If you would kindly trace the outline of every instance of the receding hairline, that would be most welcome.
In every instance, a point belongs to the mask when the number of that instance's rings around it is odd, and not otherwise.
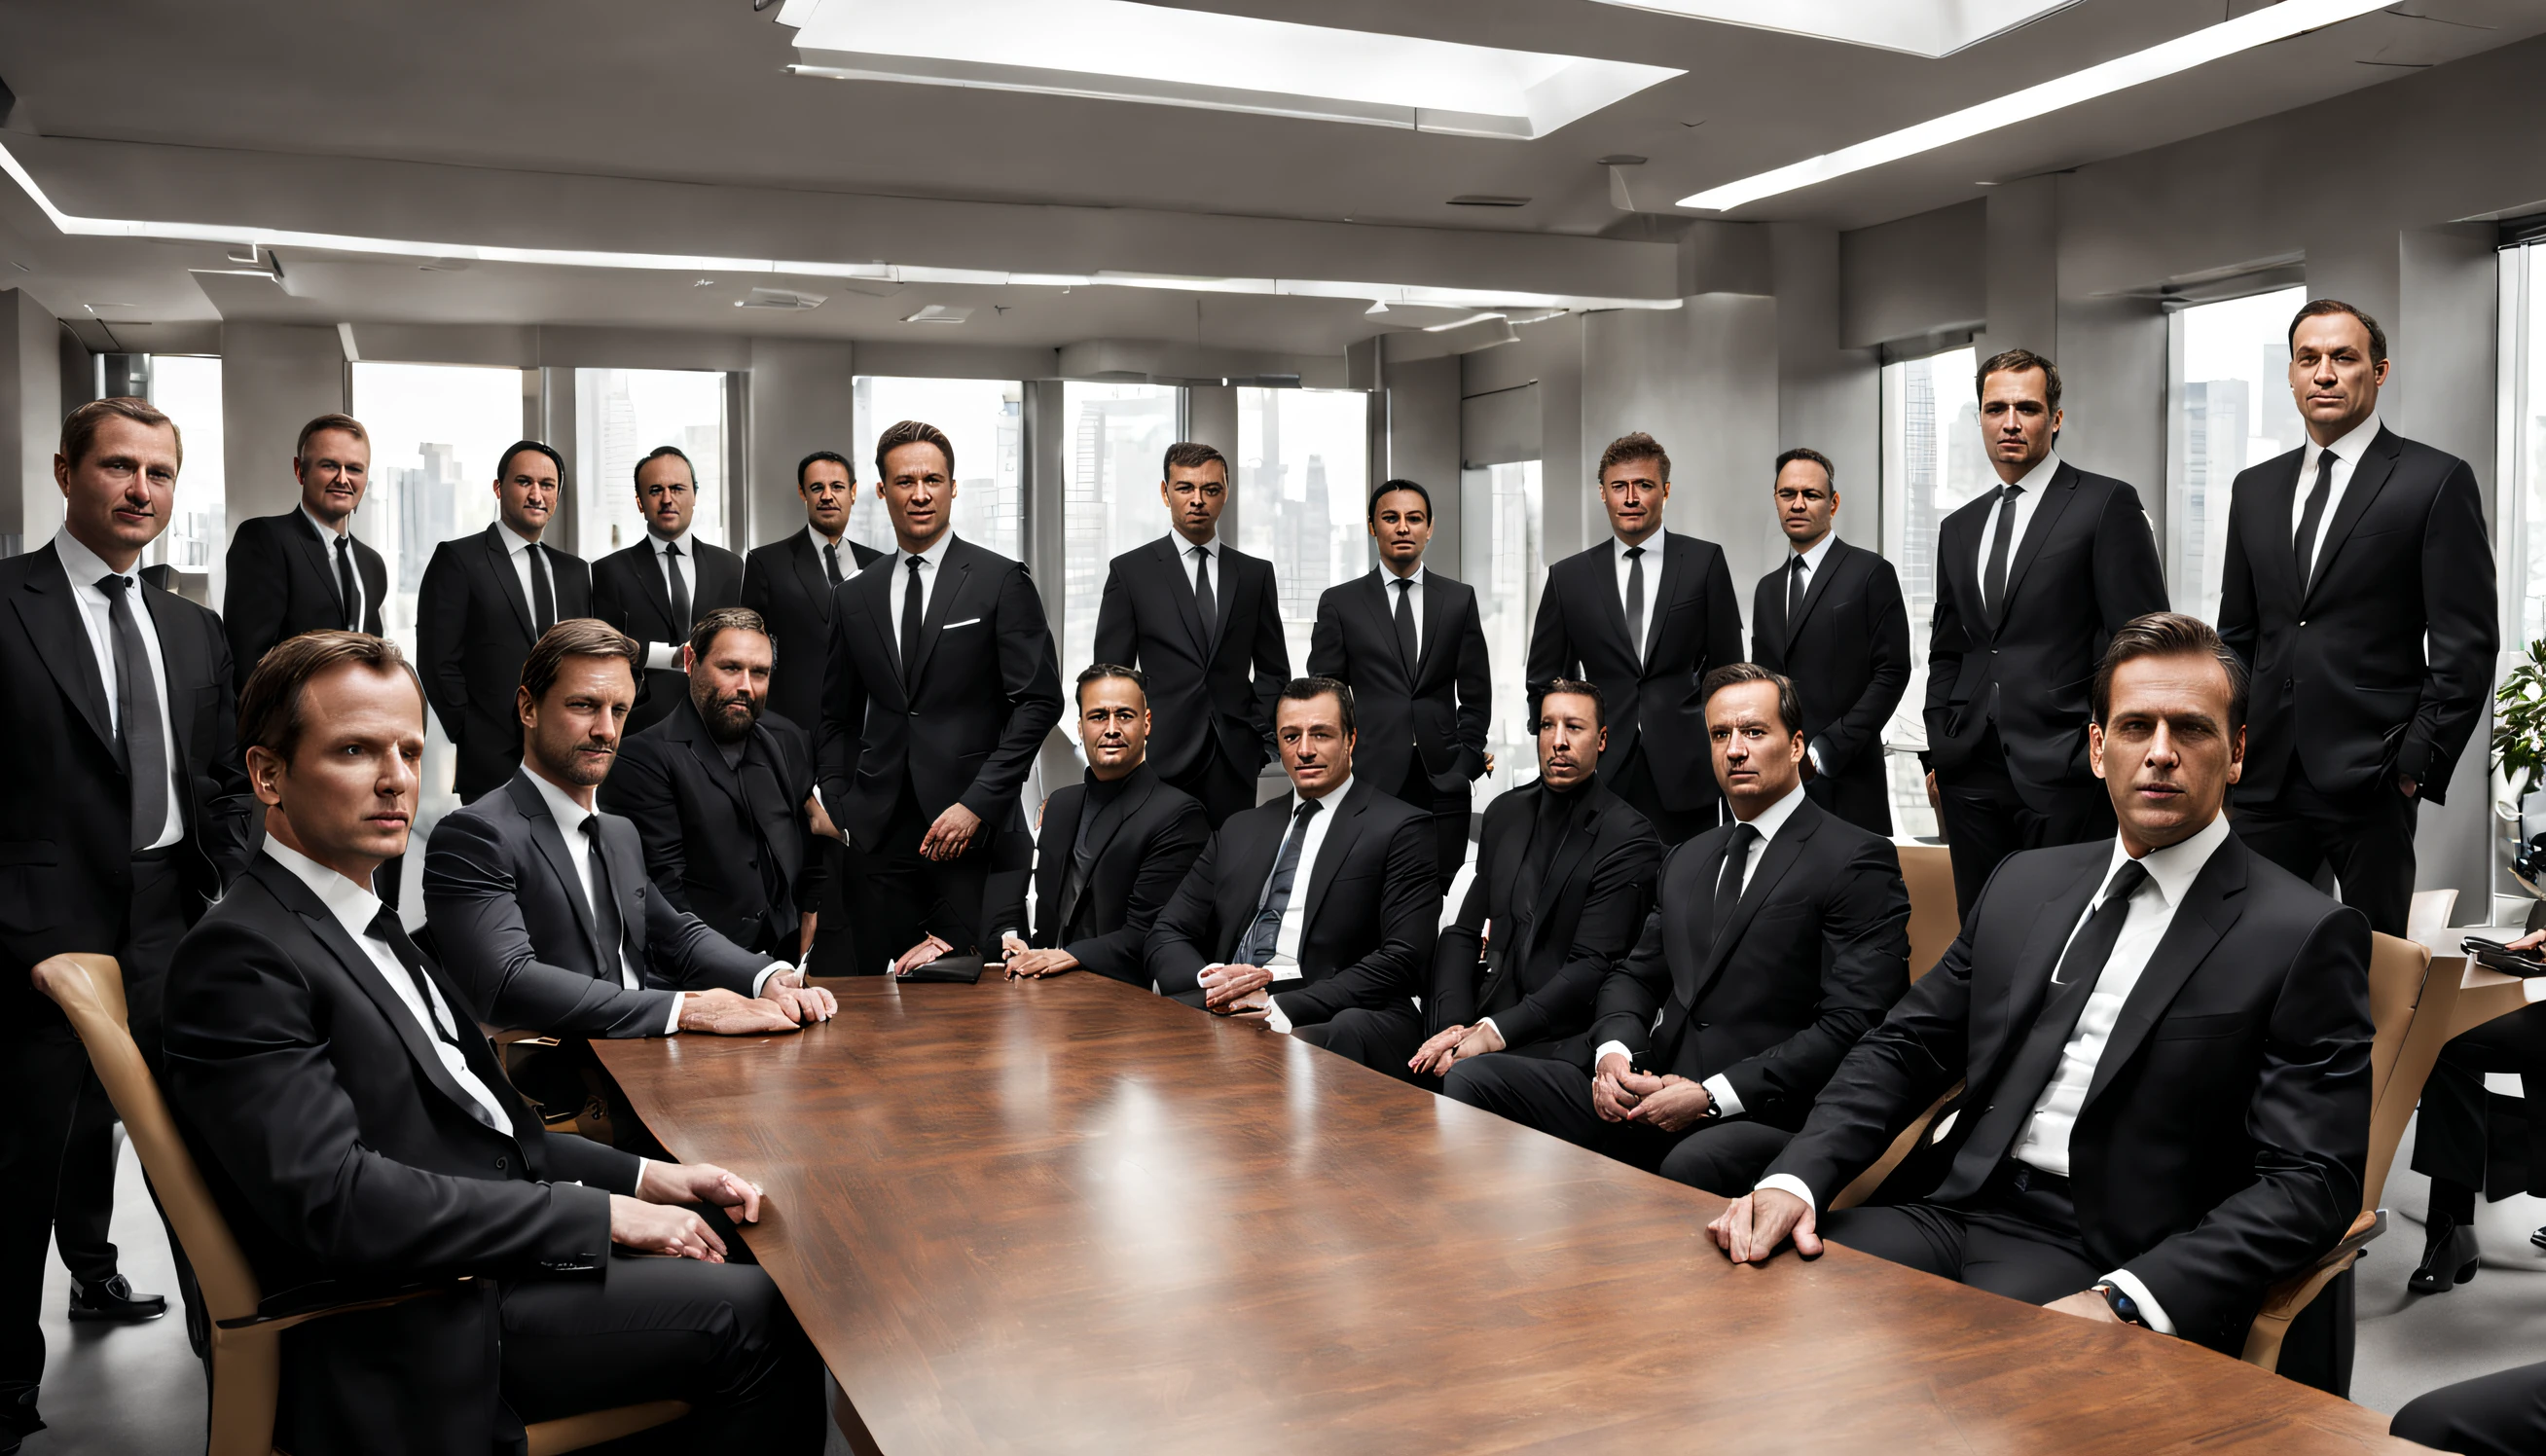
[[[683,454],[665,453],[648,457],[637,464],[634,476],[638,488],[642,488],[643,477],[648,469],[668,461],[680,466],[688,475],[690,484],[696,489],[697,478],[694,466]]]

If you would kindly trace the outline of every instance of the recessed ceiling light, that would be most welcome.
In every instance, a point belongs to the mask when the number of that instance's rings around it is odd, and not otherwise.
[[[1677,203],[1682,208],[1721,212],[1958,142],[2129,88],[2152,82],[2257,46],[2382,9],[2394,0],[2281,0],[2262,9],[2010,94],[1834,151],[1694,194]]]
[[[927,304],[901,320],[906,323],[935,324],[960,324],[968,320],[974,310],[967,306]]]
[[[1933,57],[1943,56],[2075,4],[2079,0],[1602,0],[1606,3]]]
[[[1494,208],[1516,208],[1528,206],[1533,199],[1522,196],[1464,194],[1448,199],[1447,206]]]
[[[828,296],[756,287],[751,289],[746,299],[734,300],[737,307],[784,311],[805,311],[820,306]]]

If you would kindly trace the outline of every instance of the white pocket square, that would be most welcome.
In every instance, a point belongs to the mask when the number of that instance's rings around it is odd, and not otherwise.
[[[945,624],[940,631],[950,631],[960,628],[979,624],[983,619],[976,617],[957,622]]]

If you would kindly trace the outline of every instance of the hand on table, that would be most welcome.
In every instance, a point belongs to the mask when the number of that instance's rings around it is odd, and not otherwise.
[[[1216,1012],[1233,1019],[1262,1022],[1269,1020],[1270,990],[1260,986],[1221,1005]]]
[[[1620,1080],[1623,1087],[1641,1099],[1626,1118],[1670,1133],[1680,1132],[1702,1119],[1712,1106],[1712,1097],[1703,1084],[1675,1074],[1655,1076],[1630,1071]]]
[[[2096,1323],[2122,1324],[2104,1297],[2090,1288],[2045,1304],[2044,1309]]]
[[[795,1031],[800,1023],[792,1012],[770,999],[745,997],[729,989],[717,988],[683,993],[678,1025],[682,1031],[725,1035],[755,1035]]]
[[[1203,971],[1197,982],[1206,993],[1205,1007],[1209,1010],[1225,1012],[1231,1004],[1252,992],[1269,986],[1273,978],[1268,970],[1249,965],[1233,964]]]
[[[1613,1053],[1601,1059],[1595,1071],[1593,1086],[1594,1111],[1603,1121],[1618,1122],[1626,1120],[1642,1099],[1624,1086],[1623,1078],[1633,1074],[1630,1060],[1624,1055]]]
[[[1010,979],[1039,979],[1063,974],[1079,967],[1077,959],[1060,948],[1033,949],[1021,946],[1008,958],[1007,973]]]
[[[899,976],[925,965],[952,951],[952,945],[932,932],[897,958],[892,969],[892,974]]]
[[[1707,1225],[1707,1231],[1734,1263],[1763,1263],[1791,1237],[1797,1253],[1806,1258],[1818,1257],[1823,1250],[1813,1208],[1802,1199],[1780,1189],[1759,1189],[1733,1202],[1721,1216]]]
[[[970,848],[983,821],[972,811],[959,803],[947,808],[931,825],[923,839],[920,851],[923,857],[935,861],[951,860],[961,856]]]
[[[645,1165],[635,1197],[656,1205],[694,1205],[703,1203],[737,1210],[737,1222],[757,1223],[763,1191],[759,1186],[716,1165],[676,1163],[649,1160]]]
[[[614,1194],[610,1198],[612,1243],[645,1253],[694,1258],[718,1264],[724,1261],[724,1246],[717,1234],[695,1213],[683,1208],[661,1206],[636,1197]]]
[[[825,988],[806,985],[802,968],[771,975],[762,986],[763,996],[800,1023],[806,1024],[819,1020],[828,1020],[836,1013],[837,1005],[833,992]]]

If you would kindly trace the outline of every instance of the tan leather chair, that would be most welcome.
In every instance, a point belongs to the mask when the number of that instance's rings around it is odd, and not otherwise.
[[[209,1456],[282,1456],[272,1444],[283,1330],[314,1319],[441,1294],[447,1286],[432,1286],[315,1307],[268,1308],[240,1246],[227,1227],[128,1031],[121,968],[111,956],[66,953],[42,962],[32,970],[35,986],[59,1004],[82,1043],[126,1129],[163,1211],[196,1275],[212,1326],[208,1362],[211,1391]],[[532,1456],[556,1456],[667,1423],[689,1413],[689,1404],[665,1399],[529,1425]]]
[[[1959,935],[1960,924],[1949,850],[1943,845],[1897,843],[1896,848],[1910,901],[1909,975],[1912,985],[1933,967]],[[1831,1212],[1862,1204],[1900,1164],[1930,1128],[1938,1112],[1964,1089],[1959,1081],[1899,1135],[1885,1154],[1831,1200]]]

